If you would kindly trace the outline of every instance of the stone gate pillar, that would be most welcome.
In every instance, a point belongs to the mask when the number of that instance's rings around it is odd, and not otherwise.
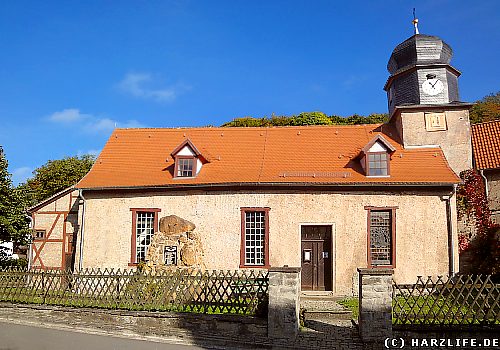
[[[300,274],[301,268],[297,267],[279,267],[279,268],[269,268],[269,287],[268,291],[269,295],[268,322],[268,337],[271,339],[285,339],[292,340],[297,336],[299,328],[300,294],[301,283]]]
[[[381,268],[367,269],[369,268],[358,268],[359,276],[359,328],[361,339],[365,342],[383,342],[385,338],[392,338],[392,283],[393,269]]]

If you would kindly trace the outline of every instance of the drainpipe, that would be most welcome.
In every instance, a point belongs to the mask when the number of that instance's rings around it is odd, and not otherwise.
[[[453,229],[452,210],[451,201],[452,197],[456,194],[457,185],[454,183],[452,192],[449,196],[443,196],[446,201],[446,205],[447,227],[448,232],[449,250],[449,273],[450,277],[455,275],[456,271],[454,266],[456,257],[455,256],[455,245],[456,243],[453,234]]]
[[[81,188],[79,191],[79,198],[81,198],[83,202],[82,215],[82,220],[80,238],[80,246],[79,267],[79,271],[81,271],[83,266],[83,250],[84,238],[85,218],[85,213],[86,203],[85,199],[83,195],[83,191]]]
[[[28,249],[27,256],[28,266],[27,265],[28,272],[31,268],[32,252],[32,243],[30,238],[30,242],[28,245]],[[30,222],[29,225],[29,229],[32,230],[34,225],[33,224],[33,219],[31,215],[30,213],[30,215],[26,215]]]
[[[480,170],[479,172],[482,177],[484,181],[485,186],[485,190],[486,198],[488,198],[489,194],[488,185],[488,181],[485,175],[484,174],[484,170]]]

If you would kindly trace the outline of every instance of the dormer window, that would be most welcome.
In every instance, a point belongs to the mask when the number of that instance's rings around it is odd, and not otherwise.
[[[195,168],[196,166],[194,157],[181,157],[181,156],[176,158],[176,177],[192,177],[196,173]]]
[[[368,176],[385,176],[389,175],[388,166],[388,154],[385,152],[379,152],[375,153],[367,153],[368,160],[368,165],[366,170]]]
[[[194,145],[188,138],[178,146],[171,154],[172,158],[173,158],[175,163],[174,168],[174,178],[189,178],[196,177],[200,171],[203,164],[207,162],[206,158],[202,156],[202,155]]]
[[[373,177],[381,177],[390,176],[390,154],[394,152],[395,148],[381,135],[377,135],[362,149],[360,157],[362,167],[365,170],[366,176]]]

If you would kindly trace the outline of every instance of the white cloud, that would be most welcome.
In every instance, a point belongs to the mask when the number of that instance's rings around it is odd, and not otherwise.
[[[108,134],[116,128],[135,128],[144,127],[146,126],[136,120],[130,120],[123,122],[105,117],[99,117],[89,114],[81,113],[79,109],[72,108],[70,109],[66,109],[54,113],[47,118],[50,122],[59,123],[67,125],[77,125],[83,130],[88,133],[101,133]]]
[[[151,87],[155,82],[150,73],[128,73],[123,80],[118,83],[117,87],[123,92],[138,98],[152,99],[158,102],[172,102],[182,93],[189,89],[190,87],[180,83],[177,83],[168,87],[156,88]]]
[[[12,181],[15,186],[19,184],[24,182],[31,176],[34,169],[33,169],[29,167],[19,167],[21,168],[17,168],[12,171]]]
[[[72,109],[65,109],[61,111],[53,113],[53,114],[48,117],[48,120],[55,122],[70,123],[83,120],[88,118],[90,116],[86,114],[82,114],[78,109],[70,108]]]

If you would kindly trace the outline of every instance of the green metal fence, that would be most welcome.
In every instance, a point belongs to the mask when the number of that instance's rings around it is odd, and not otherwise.
[[[451,278],[446,277],[426,278],[418,277],[417,284],[403,285],[393,284],[393,325],[437,325],[441,326],[460,325],[487,325],[500,324],[500,285],[493,282],[490,276],[457,275]]]
[[[78,272],[55,270],[36,270],[26,271],[9,268],[0,270],[0,300],[16,303],[28,303],[77,307],[90,307],[114,309],[209,313],[223,314],[264,315],[267,309],[268,291],[268,275],[266,270],[218,271],[195,271],[187,269],[168,270],[157,273],[149,273],[132,270],[96,269],[88,269]]]

